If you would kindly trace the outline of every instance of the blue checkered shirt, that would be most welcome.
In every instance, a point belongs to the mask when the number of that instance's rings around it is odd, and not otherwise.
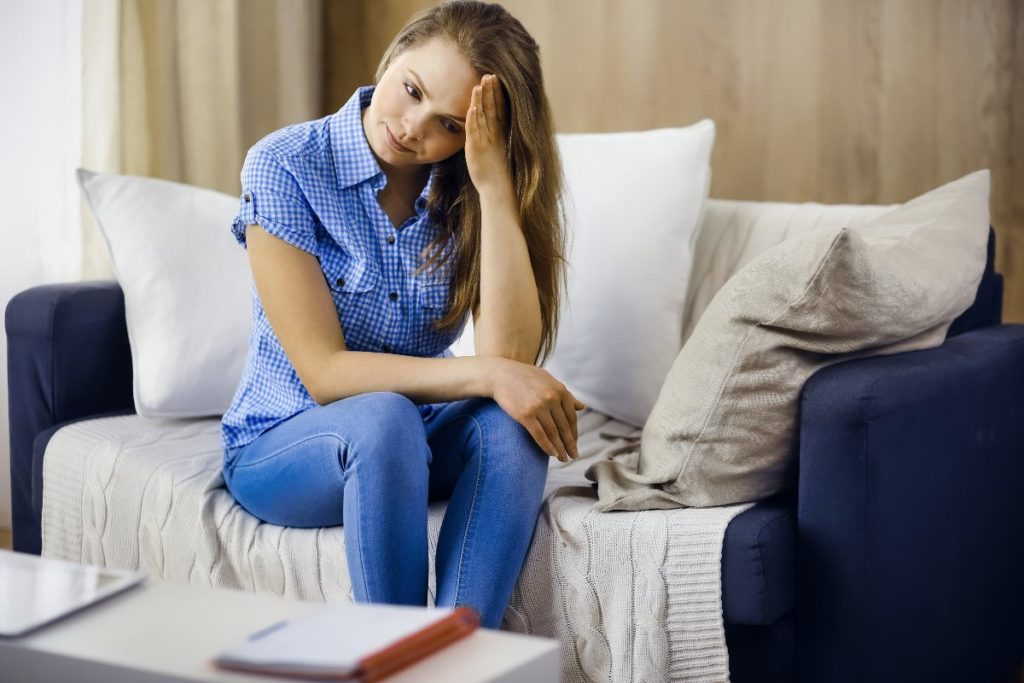
[[[465,322],[451,333],[439,333],[430,326],[446,312],[451,268],[411,276],[423,260],[421,254],[439,229],[426,213],[426,201],[433,176],[415,203],[415,214],[396,230],[375,197],[387,182],[366,139],[361,122],[362,109],[369,105],[374,86],[358,87],[346,104],[333,115],[283,128],[264,137],[248,151],[241,173],[242,196],[231,229],[237,241],[245,247],[245,225],[258,224],[267,232],[316,257],[331,291],[348,350],[392,353],[423,357],[452,356],[448,348],[458,337]],[[222,439],[225,449],[245,445],[273,426],[301,412],[317,406],[290,363],[268,321],[254,284],[251,289],[252,328],[244,371],[234,398],[222,419]],[[429,404],[420,406],[425,413],[432,409]]]

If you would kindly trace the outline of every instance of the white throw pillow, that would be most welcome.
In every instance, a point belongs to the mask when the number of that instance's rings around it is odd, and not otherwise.
[[[686,127],[633,132],[557,135],[568,195],[568,257],[567,287],[556,344],[544,367],[590,408],[635,426],[642,426],[655,403],[661,385],[681,347],[685,305],[697,230],[709,190],[711,177],[710,161],[715,135],[714,121],[706,119]]]
[[[711,182],[710,160],[715,136],[714,121],[705,119],[686,127],[633,132],[556,135],[565,175],[568,208],[567,291],[561,306],[561,317],[556,344],[544,367],[590,408],[637,427],[642,426],[657,399],[658,391],[682,345],[686,302],[697,229],[701,221]],[[474,355],[472,319],[451,349],[456,356]]]
[[[132,356],[135,407],[138,414],[149,417],[195,417],[221,415],[228,407],[239,382],[246,358],[250,328],[250,297],[251,276],[245,251],[239,249],[230,231],[225,228],[237,212],[238,198],[215,191],[154,178],[96,173],[82,168],[77,170],[78,181],[108,245],[113,270],[124,293],[127,327]]]

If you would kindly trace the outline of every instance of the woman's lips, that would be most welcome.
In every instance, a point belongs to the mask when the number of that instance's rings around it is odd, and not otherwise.
[[[410,153],[413,151],[405,147],[398,142],[391,133],[389,128],[386,125],[386,129],[388,141],[392,148],[401,153]]]

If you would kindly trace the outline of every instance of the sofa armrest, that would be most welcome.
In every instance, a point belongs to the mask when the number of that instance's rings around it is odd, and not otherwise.
[[[126,327],[123,292],[113,280],[43,285],[22,291],[10,300],[6,308],[5,323],[7,337],[11,483],[14,550],[39,554],[41,545],[38,507],[32,502],[42,503],[33,471],[40,475],[41,467],[33,465],[33,444],[39,434],[55,426],[102,414],[124,414],[134,412],[131,356]]]
[[[975,299],[971,306],[958,317],[951,325],[947,334],[947,339],[974,329],[1002,324],[1003,276],[995,271],[995,230],[990,226],[987,248],[986,264],[977,290]]]
[[[1024,645],[1024,581],[1024,411],[1024,324],[981,328],[952,338],[933,349],[845,362],[818,371],[806,384],[802,395],[799,439],[797,617],[800,681],[1000,681],[1019,665]]]

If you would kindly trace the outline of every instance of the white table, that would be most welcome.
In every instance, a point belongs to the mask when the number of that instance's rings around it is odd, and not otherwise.
[[[73,680],[82,683],[201,681],[268,682],[299,680],[271,676],[239,674],[215,668],[209,661],[215,654],[265,626],[316,609],[320,604],[237,591],[151,580],[17,639],[0,639],[0,679],[20,682]],[[559,678],[559,645],[557,640],[479,628],[472,634],[386,679],[388,683],[471,682],[557,682]]]

